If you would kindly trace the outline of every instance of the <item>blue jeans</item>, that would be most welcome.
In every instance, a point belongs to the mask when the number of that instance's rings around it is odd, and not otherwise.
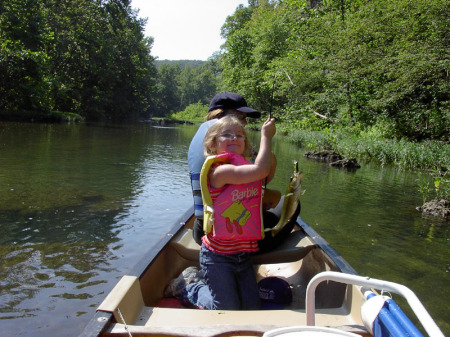
[[[258,288],[255,274],[250,257],[251,253],[241,253],[229,255],[224,255],[213,252],[202,245],[200,252],[200,264],[205,274],[206,283],[202,281],[188,286],[187,289],[187,298],[193,304],[204,309],[219,310],[255,310],[260,309],[260,301]]]

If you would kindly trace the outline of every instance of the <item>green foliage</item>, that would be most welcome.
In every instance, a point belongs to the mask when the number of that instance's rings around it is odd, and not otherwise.
[[[177,61],[169,60],[155,60],[155,65],[157,69],[161,66],[164,65],[169,65],[178,64],[181,68],[192,67],[199,67],[203,66],[206,62],[207,61],[195,60],[175,60]]]
[[[302,147],[306,148],[324,150],[331,150],[332,148],[329,136],[326,132],[311,130],[304,130],[298,129],[291,132],[287,135],[290,140]]]
[[[152,116],[165,116],[168,112],[173,113],[179,109],[179,104],[178,97],[179,97],[177,77],[181,71],[181,66],[177,63],[173,64],[165,64],[161,65],[158,69],[158,79],[157,84],[158,102],[154,112],[153,111]]]
[[[198,62],[182,62],[176,61],[159,63],[158,69],[157,98],[154,110],[152,112],[152,116],[168,116],[198,102],[202,104],[208,104],[217,91],[218,75],[214,59],[198,64]],[[206,114],[204,109],[203,116]]]
[[[319,131],[300,129],[291,130],[287,135],[289,139],[305,148],[333,150],[347,158],[358,158],[364,161],[378,162],[382,165],[393,165],[405,169],[417,169],[427,171],[444,172],[450,172],[450,144],[439,141],[432,140],[420,142],[411,142],[405,139],[395,140],[383,138],[372,132],[366,132],[356,133],[357,128],[351,129],[331,129],[327,128]]]
[[[4,1],[0,5],[0,110],[12,112],[20,110],[31,110],[37,107],[47,108],[51,107],[52,102],[48,95],[50,91],[50,80],[47,75],[49,67],[49,56],[44,48],[46,43],[50,42],[52,37],[43,23],[43,15],[39,1],[28,0],[24,1]]]
[[[171,118],[176,120],[191,121],[204,121],[208,110],[208,105],[203,104],[200,102],[192,104],[189,105],[182,111],[171,115]]]
[[[251,105],[262,111],[268,111],[275,101],[283,98],[274,96],[274,88],[277,81],[277,70],[273,69],[272,61],[285,54],[287,45],[287,36],[289,36],[289,27],[284,24],[284,14],[281,7],[276,6],[276,1],[265,1],[253,1],[248,8],[238,8],[233,16],[229,17],[222,31],[226,41],[224,45],[224,52],[222,56],[223,78],[222,86],[229,90],[241,93]]]
[[[151,116],[167,116],[199,101],[206,104],[216,92],[220,73],[215,58],[208,61],[159,61],[156,67],[154,58],[150,55],[153,39],[144,37],[143,32],[146,21],[137,17],[137,12],[132,9],[128,0],[83,1],[79,0],[46,1],[28,0],[4,0],[0,5],[0,103],[1,117],[16,120],[24,119],[41,120],[50,115],[58,116],[54,111],[77,114],[88,120],[135,120]]]
[[[394,140],[371,137],[362,137],[348,136],[339,140],[334,149],[347,157],[355,157],[372,161],[378,162],[382,165],[392,164],[407,169],[419,169],[428,170],[438,168],[450,169],[450,145],[437,141],[428,141],[419,143],[407,141],[406,139]]]
[[[419,191],[422,196],[422,202],[425,203],[428,199],[429,195],[431,194],[433,190],[430,186],[430,184],[427,178],[425,177],[421,177],[421,179],[418,179],[419,185]]]
[[[252,1],[247,8],[238,8],[234,15],[228,18],[222,31],[226,41],[222,56],[223,64],[223,84],[226,88],[242,93],[250,103],[261,109],[278,111],[280,117],[298,127],[317,129],[331,127],[356,127],[361,131],[390,122],[390,137],[413,140],[432,139],[448,141],[450,120],[449,103],[449,70],[448,47],[449,43],[448,4],[443,0],[389,0],[383,1],[351,0],[295,1],[291,0],[267,1]]]
[[[139,19],[127,0],[82,1],[78,0],[5,0],[0,3],[0,106],[3,116],[25,116],[23,112],[40,114],[57,110],[77,114],[88,120],[131,119],[152,116],[166,117],[196,103],[207,104],[217,91],[235,91],[241,93],[250,104],[264,113],[272,112],[289,129],[328,130],[347,130],[370,137],[371,146],[382,150],[391,146],[377,142],[381,138],[406,139],[411,141],[432,140],[448,142],[450,119],[449,103],[450,81],[448,5],[446,0],[391,0],[381,1],[359,0],[250,0],[247,7],[240,5],[222,26],[221,35],[226,40],[220,54],[213,55],[208,61],[156,61],[150,54],[153,40],[143,36],[145,20]],[[381,157],[379,161],[407,161],[394,155]]]
[[[0,101],[0,108],[18,117],[33,112],[40,114],[52,111],[62,111],[78,114],[90,120],[121,119],[136,119],[146,112],[151,104],[151,96],[154,89],[156,72],[150,52],[152,40],[144,38],[143,33],[144,21],[137,18],[136,13],[130,6],[130,1],[122,0],[96,1],[48,0],[44,1],[30,0],[4,0],[0,5]]]
[[[420,173],[417,180],[418,182],[419,188],[418,190],[422,196],[424,203],[429,200],[450,200],[450,175],[448,171],[443,173],[440,169],[435,169],[432,174],[432,181],[430,181],[429,176],[425,176]]]
[[[439,171],[438,174],[434,174],[434,189],[436,194],[436,198],[450,200],[450,174],[446,171],[444,175],[441,175]]]

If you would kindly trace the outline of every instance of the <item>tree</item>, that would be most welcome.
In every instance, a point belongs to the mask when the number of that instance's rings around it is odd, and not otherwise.
[[[181,66],[176,63],[174,64],[165,64],[161,65],[158,69],[157,93],[159,98],[156,105],[155,110],[151,112],[151,116],[165,116],[175,112],[180,108],[179,100],[178,75],[181,71]]]
[[[225,86],[231,90],[237,91],[244,95],[253,105],[262,110],[269,110],[272,103],[274,82],[279,69],[274,66],[274,62],[287,53],[287,40],[290,33],[286,24],[286,16],[280,4],[276,1],[253,1],[248,9],[238,9],[234,16],[227,19],[227,23],[221,30],[226,33],[227,40],[224,45],[223,64],[223,75]]]
[[[111,120],[136,119],[146,113],[153,102],[152,95],[155,89],[156,70],[150,53],[153,40],[143,36],[145,20],[138,19],[128,0],[97,0],[93,1],[73,0],[24,0],[5,0],[0,5],[0,31],[1,43],[0,55],[1,89],[0,107],[10,115],[19,116],[25,111],[31,112],[32,117],[56,111],[77,113],[91,120]]]
[[[19,111],[44,110],[51,108],[53,103],[49,96],[49,79],[47,75],[49,64],[49,56],[43,47],[52,40],[52,36],[43,22],[40,2],[36,0],[12,0],[0,3],[0,109],[3,113],[7,112],[12,113]]]
[[[385,1],[353,0],[333,0],[313,1],[282,0],[276,1],[252,1],[247,8],[239,7],[234,15],[228,18],[222,30],[226,40],[221,57],[223,61],[223,87],[240,92],[254,105],[263,110],[271,107],[284,112],[280,117],[304,127],[321,128],[332,124],[362,130],[381,127],[390,131],[391,136],[419,139],[427,138],[448,139],[450,122],[449,103],[449,72],[448,49],[449,42],[448,9],[445,0],[426,1],[392,0]]]

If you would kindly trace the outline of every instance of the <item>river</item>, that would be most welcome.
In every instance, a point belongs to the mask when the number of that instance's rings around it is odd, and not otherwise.
[[[120,277],[133,267],[143,252],[151,248],[169,227],[192,203],[186,157],[188,145],[198,126],[154,127],[147,124],[115,126],[35,124],[1,122],[0,127],[0,253],[0,314],[2,333],[9,336],[50,336],[62,331],[69,336],[78,335],[94,313],[96,308]],[[278,169],[271,187],[284,191],[293,167],[292,160],[298,160],[303,173],[302,218],[326,239],[360,274],[405,284],[417,294],[445,334],[450,333],[449,300],[449,223],[438,218],[424,216],[414,208],[423,202],[419,190],[420,174],[363,163],[361,168],[353,172],[330,167],[326,164],[303,158],[303,151],[277,135],[273,147],[278,159]],[[251,136],[255,142],[259,136],[255,133]]]

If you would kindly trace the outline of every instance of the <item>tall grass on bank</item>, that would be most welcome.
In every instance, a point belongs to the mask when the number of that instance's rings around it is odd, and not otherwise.
[[[450,171],[450,144],[438,141],[412,142],[403,139],[399,140],[387,139],[365,135],[353,135],[349,134],[344,131],[328,131],[295,130],[288,132],[287,137],[293,142],[303,147],[311,149],[322,149],[332,150],[347,158],[355,158],[365,161],[372,161],[379,162],[382,166],[387,165],[393,165],[404,169],[419,170],[427,170],[446,172]]]

